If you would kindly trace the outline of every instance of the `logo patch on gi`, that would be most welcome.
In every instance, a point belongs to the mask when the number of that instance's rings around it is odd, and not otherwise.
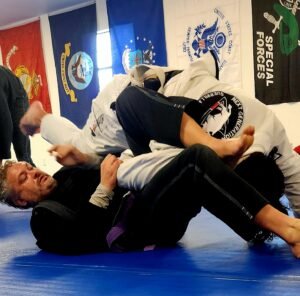
[[[213,136],[217,138],[232,138],[241,128],[243,123],[244,117],[244,111],[243,106],[239,99],[233,96],[220,91],[211,92],[201,97],[198,101],[200,104],[201,114],[203,114],[198,121],[206,132]]]

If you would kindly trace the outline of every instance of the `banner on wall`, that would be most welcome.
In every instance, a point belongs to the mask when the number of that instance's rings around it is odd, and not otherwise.
[[[0,30],[0,54],[3,65],[7,67],[15,73],[20,79],[27,93],[30,102],[37,100],[41,101],[46,111],[51,113],[51,107],[48,89],[48,85],[46,76],[44,59],[42,47],[40,26],[40,22],[36,21],[28,24],[4,30]]]
[[[262,1],[252,1],[253,27],[254,75],[255,73],[255,89],[256,97],[266,104],[276,104],[286,102],[291,102],[300,101],[300,85],[299,81],[300,67],[300,42],[299,37],[300,15],[300,4],[298,0],[266,0]]]
[[[168,35],[167,44],[173,44],[175,55],[177,59],[177,65],[182,68],[186,67],[188,63],[192,62],[199,58],[210,50],[214,52],[218,59],[218,64],[220,71],[220,81],[227,82],[239,87],[241,83],[240,42],[239,11],[239,0],[212,0],[208,1],[196,0],[185,0],[178,3],[176,9],[169,9],[165,12],[167,21],[166,28],[173,33]],[[171,0],[168,0],[169,6],[173,5]],[[171,26],[175,27],[170,30]]]
[[[97,96],[99,89],[96,52],[96,37],[97,33],[96,10],[95,4],[89,6],[61,14],[49,17],[53,46],[58,82],[60,105],[61,115],[69,119],[79,127],[81,128],[85,123],[91,108],[91,101]]]
[[[161,66],[167,66],[167,59],[165,41],[164,19],[163,4],[162,0],[133,0],[122,1],[116,0],[107,0],[107,8],[111,38],[112,54],[113,65],[112,66],[114,74],[121,73],[126,73],[134,66],[140,64],[151,64]]]

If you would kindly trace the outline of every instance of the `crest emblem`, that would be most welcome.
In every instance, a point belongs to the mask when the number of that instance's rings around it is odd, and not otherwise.
[[[30,101],[33,97],[37,97],[39,93],[42,83],[41,76],[36,74],[34,71],[31,75],[28,69],[23,65],[19,65],[14,71],[16,75],[20,80],[21,81],[28,96],[28,97]]]
[[[280,49],[283,55],[288,55],[290,54],[299,47],[300,43],[299,36],[299,26],[298,21],[296,15],[299,9],[300,9],[300,5],[298,0],[279,0],[280,4],[276,3],[272,6],[277,15],[273,15],[272,13],[266,12],[263,13],[265,19],[274,26],[272,30],[272,35],[279,31],[279,39]]]
[[[87,53],[80,51],[76,53],[71,57],[71,58],[68,65],[68,76],[71,83],[76,89],[82,90],[86,88],[90,83],[92,79],[93,75],[94,67],[93,62],[91,58]]]
[[[207,28],[205,24],[202,24],[198,26],[194,29],[195,31],[194,39],[192,42],[192,47],[194,50],[194,54],[198,59],[203,54],[204,54],[209,50],[214,52],[216,57],[218,57],[219,51],[219,49],[223,47],[226,42],[226,37],[224,33],[222,32],[218,32],[219,28],[218,27],[218,20],[217,18],[215,22],[212,26],[208,27]]]
[[[40,91],[41,88],[43,84],[42,83],[41,75],[36,74],[34,71],[31,74],[29,70],[25,65],[17,65],[14,70],[12,68],[10,64],[10,60],[14,54],[15,54],[18,49],[18,47],[14,45],[10,50],[7,55],[6,58],[6,65],[9,69],[15,73],[15,74],[20,80],[28,96],[28,99],[31,100],[39,95]]]
[[[74,90],[70,88],[67,77],[75,89],[84,90],[91,82],[93,76],[93,72],[94,68],[92,58],[86,53],[81,51],[77,52],[71,56],[71,47],[71,43],[66,43],[64,47],[64,52],[61,53],[61,74],[62,84],[64,88],[66,94],[70,96],[71,102],[77,102],[78,100]],[[70,56],[70,60],[68,60]]]
[[[125,72],[128,73],[130,69],[137,65],[142,64],[146,64],[151,65],[156,63],[155,58],[156,54],[154,48],[155,50],[155,48],[151,40],[147,40],[147,38],[140,38],[139,36],[134,40],[130,40],[129,44],[126,44],[125,48],[122,55],[122,62]]]
[[[232,38],[233,34],[230,22],[226,20],[224,15],[219,9],[215,8],[214,10],[215,16],[212,21],[202,22],[198,25],[193,28],[191,26],[187,28],[186,39],[182,45],[183,52],[186,53],[191,63],[196,59],[200,58],[201,56],[209,51],[213,51],[216,58],[217,58],[219,69],[221,70],[227,62],[227,57],[232,53],[233,42]],[[223,28],[221,31],[220,27]]]
[[[300,4],[298,0],[279,0],[280,4],[290,10],[296,9],[299,10],[300,8]]]

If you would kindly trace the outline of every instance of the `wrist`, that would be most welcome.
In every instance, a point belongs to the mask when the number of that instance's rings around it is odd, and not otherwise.
[[[83,159],[84,159],[82,164],[84,165],[93,166],[98,166],[101,162],[103,159],[102,157],[97,155],[98,154],[88,153],[90,154],[86,153],[85,152]]]
[[[97,188],[98,188],[108,196],[112,196],[114,194],[113,190],[114,189],[110,187],[106,185],[105,185],[102,183],[100,183]]]
[[[113,197],[114,193],[106,188],[100,183],[93,194],[92,195],[89,201],[91,203],[99,207],[104,208],[106,209],[109,205],[109,204]]]

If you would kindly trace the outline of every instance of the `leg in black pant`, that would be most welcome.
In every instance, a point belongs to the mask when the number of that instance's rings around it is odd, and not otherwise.
[[[183,147],[179,136],[180,127],[185,105],[193,101],[193,100],[182,97],[173,97],[167,98],[157,92],[136,87],[128,87],[121,93],[116,102],[116,110],[118,118],[125,132],[129,146],[135,155],[150,152],[149,145],[150,140],[155,140],[159,142],[179,147]]]
[[[10,147],[12,143],[18,160],[19,161],[26,161],[34,165],[31,158],[30,141],[29,137],[24,135],[19,128],[19,123],[21,118],[29,107],[28,97],[24,88],[19,78],[15,76],[13,72],[3,67],[0,67],[0,138],[1,142],[0,155],[0,160],[11,157]]]
[[[136,87],[128,87],[119,97],[116,104],[117,115],[126,133],[129,145],[135,154],[139,154],[149,152],[149,141],[152,139],[172,145],[182,147],[180,139],[179,132],[182,117],[184,112],[188,113],[194,120],[201,113],[198,102],[184,97],[166,97],[155,92]],[[253,186],[275,207],[281,211],[286,213],[279,200],[283,193],[284,187],[284,179],[282,174],[275,162],[263,155],[254,154],[235,168],[236,173]],[[266,181],[265,176],[269,176]]]
[[[11,114],[14,128],[13,131],[13,137],[12,141],[15,153],[18,161],[25,161],[29,163],[34,166],[35,166],[31,157],[31,149],[29,136],[23,134],[19,128],[19,124],[22,117],[25,113],[29,107],[29,103],[27,95],[20,81],[16,79],[14,93],[15,93],[14,110]]]
[[[8,103],[6,98],[6,94],[4,92],[1,88],[1,81],[0,83],[0,144],[1,142],[0,149],[0,160],[5,159],[11,158],[11,148],[12,138],[13,128],[13,124],[12,120]]]
[[[116,110],[119,121],[124,130],[129,146],[135,155],[141,154],[150,151],[149,144],[150,140],[155,140],[159,142],[179,147],[189,147],[194,144],[202,144],[206,145],[215,151],[221,158],[226,159],[226,162],[232,166],[236,164],[240,157],[252,144],[254,139],[253,135],[255,127],[249,126],[245,128],[241,135],[233,140],[229,139],[217,139],[205,132],[197,121],[201,118],[203,111],[198,101],[182,97],[166,97],[153,91],[135,87],[129,87],[122,92],[116,101]]]
[[[257,237],[263,230],[254,223],[254,217],[268,202],[252,187],[232,171],[212,150],[205,146],[199,145],[195,145],[186,149],[160,171],[143,190],[138,196],[138,203],[137,210],[138,220],[134,219],[135,227],[141,227],[142,236],[149,238],[148,243],[168,244],[177,242],[183,235],[191,219],[200,212],[202,206],[224,222],[243,238],[248,241]]]

